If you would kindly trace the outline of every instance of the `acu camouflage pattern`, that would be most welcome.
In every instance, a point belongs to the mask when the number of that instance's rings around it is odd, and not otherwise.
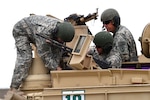
[[[109,64],[109,68],[121,68],[122,64],[122,60],[120,54],[116,52],[111,50],[109,53],[110,54],[101,54],[100,56],[95,47],[96,46],[91,46],[87,54],[94,56],[92,57],[94,58],[101,61],[105,61]]]
[[[17,56],[16,63],[13,76],[12,79],[11,87],[18,89],[22,82],[28,75],[29,67],[31,66],[32,60],[32,50],[31,43],[35,44],[37,48],[37,51],[39,55],[42,59],[46,67],[47,67],[51,70],[55,70],[59,65],[60,60],[62,56],[60,55],[62,55],[60,51],[61,51],[60,49],[47,43],[45,39],[34,34],[41,34],[49,38],[52,38],[52,32],[55,28],[56,27],[58,22],[61,22],[57,19],[45,16],[40,16],[34,15],[29,17],[24,18],[17,23],[15,25],[13,29],[13,34],[17,51]]]
[[[115,32],[117,33],[114,33],[114,37],[113,48],[114,51],[119,51],[120,55],[121,53],[122,60],[123,62],[130,61],[138,61],[137,50],[135,42],[133,37],[130,31],[124,26],[121,25],[117,28],[119,29]]]

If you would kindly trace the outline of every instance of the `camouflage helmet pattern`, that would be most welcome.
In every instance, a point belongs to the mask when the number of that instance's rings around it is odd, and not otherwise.
[[[64,42],[68,42],[72,41],[73,38],[75,33],[75,30],[72,24],[68,22],[63,22],[59,24],[58,27],[57,33],[57,37],[61,38]]]
[[[115,16],[120,17],[118,12],[114,9],[110,8],[111,9],[106,9],[101,15],[101,20],[102,22],[112,20]]]
[[[104,49],[108,49],[106,48],[112,46],[113,41],[113,37],[109,32],[105,31],[100,31],[102,32],[98,32],[95,36],[93,41],[95,45]]]

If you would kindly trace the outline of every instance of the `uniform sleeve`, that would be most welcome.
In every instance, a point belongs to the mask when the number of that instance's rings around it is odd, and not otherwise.
[[[52,50],[50,49],[46,52],[45,53],[42,58],[44,57],[44,59],[43,59],[45,63],[45,66],[52,70],[54,70],[59,66],[61,57],[61,51],[58,49]],[[52,47],[52,49],[53,49],[53,48]]]
[[[36,43],[39,56],[41,57],[45,65],[45,67],[47,67],[52,70],[54,70],[59,66],[60,60],[62,56],[62,54],[61,49],[58,48],[48,43],[46,43],[45,39],[42,38],[38,38]]]
[[[121,68],[122,64],[122,60],[120,54],[116,52],[111,52],[109,56],[109,57],[106,58],[106,61],[110,63],[110,68]]]
[[[113,47],[113,50],[120,53],[121,55],[122,60],[124,61],[128,61],[130,59],[129,56],[129,51],[128,44],[124,37],[123,38],[123,34],[120,34],[114,37]]]

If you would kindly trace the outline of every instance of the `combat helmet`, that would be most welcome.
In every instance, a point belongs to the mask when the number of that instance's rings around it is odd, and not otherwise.
[[[113,37],[109,32],[105,31],[100,31],[102,32],[98,32],[95,36],[93,41],[96,46],[97,47],[102,48],[105,53],[107,53],[111,50],[113,42]]]
[[[68,42],[72,41],[73,38],[75,33],[75,30],[72,24],[68,22],[63,22],[59,24],[57,28],[57,37],[61,38],[64,42]]]
[[[119,24],[120,26],[120,16],[118,12],[117,11],[117,10],[111,8],[109,9],[104,10],[104,11],[101,15],[101,21],[103,22],[113,20],[114,21],[114,25],[117,27]]]

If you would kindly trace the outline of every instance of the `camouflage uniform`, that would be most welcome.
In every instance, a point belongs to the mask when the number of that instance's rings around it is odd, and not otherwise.
[[[116,32],[113,34],[114,39],[113,44],[113,50],[115,51],[119,51],[121,55],[122,59],[123,62],[128,61],[138,61],[137,51],[135,42],[133,37],[131,33],[125,26],[119,25]]]
[[[24,18],[17,23],[15,25],[13,29],[13,35],[15,40],[15,44],[17,49],[17,58],[13,76],[12,80],[11,87],[18,89],[22,81],[23,80],[27,77],[29,69],[30,65],[31,67],[32,59],[32,50],[31,43],[35,44],[37,48],[37,51],[39,55],[43,61],[46,67],[47,67],[51,70],[55,70],[59,65],[60,57],[61,59],[61,54],[60,49],[47,43],[45,39],[34,34],[40,34],[47,37],[48,38],[52,38],[52,33],[57,25],[58,22],[61,22],[58,20],[50,17],[44,16],[40,16],[35,15],[28,17]]]
[[[99,55],[95,47],[94,46],[90,47],[90,48],[88,52],[88,54],[94,56],[92,57],[100,61],[105,61],[109,64],[109,68],[121,68],[122,62],[122,60],[120,54],[111,50],[109,53],[110,54],[103,54]]]

